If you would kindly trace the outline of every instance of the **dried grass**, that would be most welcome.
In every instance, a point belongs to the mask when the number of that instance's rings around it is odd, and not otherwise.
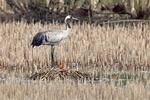
[[[70,35],[67,39],[63,41],[56,47],[55,52],[55,58],[58,63],[65,62],[63,63],[67,64],[69,68],[71,63],[77,63],[83,66],[99,67],[110,66],[112,69],[114,65],[117,61],[119,64],[119,69],[135,69],[140,66],[150,66],[149,59],[150,56],[149,35],[150,30],[148,25],[143,26],[139,25],[135,27],[122,27],[116,26],[114,30],[110,27],[91,26],[87,24],[81,25],[72,25],[72,30]],[[24,71],[35,71],[40,68],[50,66],[51,62],[50,53],[50,46],[42,46],[34,48],[30,46],[33,37],[37,32],[52,29],[65,29],[64,25],[57,24],[53,24],[43,25],[39,23],[37,24],[27,24],[23,22],[14,22],[12,23],[6,23],[0,24],[0,52],[0,67],[8,69],[16,69]]]
[[[77,83],[79,84],[69,81],[57,81],[49,82],[49,83],[41,81],[31,82],[22,82],[17,80],[13,78],[12,78],[8,80],[0,83],[0,99],[3,100],[22,100],[20,99],[27,100],[88,100],[86,99],[93,100],[132,100],[137,99],[135,100],[140,100],[144,99],[145,100],[149,100],[150,96],[150,91],[149,93],[150,87],[150,83],[148,80],[148,84],[145,88],[143,85],[143,84],[135,82],[128,82],[126,86],[127,87],[117,86],[113,85],[116,83],[112,82],[108,83],[102,82],[98,84],[85,84]]]
[[[137,69],[142,66],[149,68],[150,63],[148,58],[150,57],[149,34],[150,30],[148,25],[143,26],[138,24],[136,27],[124,27],[116,26],[114,29],[110,27],[91,26],[87,24],[82,25],[72,25],[72,31],[69,37],[56,47],[55,58],[58,64],[64,62],[68,69],[72,67],[72,63],[77,63],[80,71],[80,67],[84,68],[81,70],[86,70],[86,72],[94,72],[103,68],[108,68],[112,69],[116,66],[116,62],[120,65],[116,67],[121,70],[132,69]],[[148,79],[145,86],[143,83],[138,80],[132,81],[128,80],[126,86],[122,86],[123,83],[121,82],[115,87],[115,82],[111,81],[107,83],[108,82],[102,82],[98,84],[83,84],[79,83],[77,84],[72,81],[58,81],[60,80],[50,82],[40,81],[31,81],[23,82],[17,79],[10,77],[14,75],[9,75],[10,78],[5,81],[0,81],[0,100],[18,100],[22,99],[27,100],[50,100],[48,99],[57,100],[63,99],[68,100],[72,100],[79,99],[85,100],[89,99],[96,100],[113,100],[111,99],[120,100],[134,100],[132,99],[140,100],[142,99],[149,100],[150,96],[150,82]],[[44,31],[50,29],[64,29],[66,25],[61,25],[57,23],[53,24],[43,25],[39,23],[35,24],[27,24],[23,22],[20,23],[15,22],[11,23],[6,23],[0,24],[0,67],[8,70],[9,73],[13,68],[17,71],[22,71],[19,73],[25,74],[25,72],[29,72],[33,73],[41,68],[49,67],[51,62],[50,55],[50,46],[42,46],[34,48],[30,46],[32,39],[35,34],[40,31]],[[7,76],[7,72],[4,76]]]
[[[126,28],[124,28],[118,27],[113,30],[110,28],[105,28],[97,27],[86,25],[81,26],[77,25],[74,25],[71,33],[69,38],[64,41],[56,48],[55,56],[58,62],[59,62],[63,61],[67,63],[72,62],[78,62],[82,64],[87,64],[89,65],[91,63],[96,64],[100,66],[107,64],[113,64],[114,60],[122,63],[122,65],[136,65],[134,64],[148,65],[149,49],[146,45],[149,35],[148,37],[149,29],[146,25],[142,33],[142,27]],[[0,35],[2,39],[1,42],[1,51],[0,53],[1,59],[0,59],[2,66],[16,66],[21,68],[36,67],[36,66],[41,67],[46,65],[50,65],[50,47],[48,46],[43,46],[32,49],[30,45],[31,42],[33,37],[36,33],[40,31],[44,31],[50,29],[62,29],[65,27],[62,25],[58,25],[48,24],[50,25],[32,24],[28,25],[23,23],[17,23],[13,23],[1,24]]]

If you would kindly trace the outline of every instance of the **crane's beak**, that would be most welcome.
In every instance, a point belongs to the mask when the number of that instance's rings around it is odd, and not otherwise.
[[[74,20],[79,20],[77,18],[73,17],[71,18]]]

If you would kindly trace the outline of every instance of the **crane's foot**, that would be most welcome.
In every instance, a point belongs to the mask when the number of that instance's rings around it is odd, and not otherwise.
[[[52,62],[50,66],[51,66],[51,68],[55,67],[57,64],[53,62]]]
[[[51,64],[51,68],[52,68],[56,65],[53,64]]]

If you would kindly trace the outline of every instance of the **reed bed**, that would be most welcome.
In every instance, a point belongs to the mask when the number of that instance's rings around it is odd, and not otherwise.
[[[35,24],[27,24],[23,22],[4,23],[0,23],[0,69],[7,69],[0,72],[0,77],[7,80],[0,80],[0,100],[18,100],[22,99],[27,100],[58,100],[62,99],[69,100],[85,100],[89,99],[96,100],[135,100],[133,99],[139,100],[143,99],[148,100],[150,99],[150,87],[149,74],[143,74],[139,73],[139,77],[142,76],[138,80],[136,73],[131,73],[134,75],[120,75],[120,78],[124,78],[127,77],[126,84],[120,81],[117,85],[114,81],[105,82],[107,81],[102,81],[99,83],[77,83],[71,80],[56,80],[48,82],[46,81],[25,81],[24,77],[38,70],[43,68],[50,67],[51,62],[50,53],[50,46],[43,46],[32,48],[30,44],[31,44],[33,36],[38,32],[47,30],[52,29],[65,29],[65,25],[60,24],[56,23],[43,25],[39,23]],[[148,25],[144,26],[141,24],[134,26],[122,27],[117,25],[115,28],[109,27],[104,27],[86,24],[84,23],[83,25],[77,24],[72,25],[72,30],[70,36],[65,40],[60,43],[56,48],[55,54],[55,58],[58,64],[63,62],[68,69],[72,67],[75,63],[79,71],[93,73],[94,71],[96,77],[102,79],[106,77],[111,79],[116,79],[116,77],[108,75],[100,68],[107,69],[114,69],[114,71],[116,67],[119,71],[129,71],[133,69],[137,70],[141,70],[145,67],[148,72],[150,63],[149,60],[150,55],[149,36],[150,30]],[[13,69],[15,72],[11,75]],[[81,66],[84,69],[80,69]],[[23,77],[23,81],[21,80]]]
[[[57,63],[59,64],[63,61],[69,68],[69,64],[76,63],[81,66],[100,67],[98,68],[108,67],[113,68],[116,62],[119,64],[118,69],[123,70],[135,69],[136,67],[143,66],[149,68],[150,62],[149,63],[150,51],[149,37],[150,30],[148,25],[143,26],[139,24],[140,25],[129,27],[123,27],[117,26],[113,29],[112,27],[102,27],[93,25],[85,24],[82,25],[76,24],[72,26],[72,30],[68,38],[60,43],[55,50],[55,58]],[[50,46],[43,46],[32,48],[30,44],[31,44],[33,36],[38,32],[53,29],[65,29],[65,25],[63,25],[56,23],[43,25],[39,23],[35,24],[27,24],[22,21],[22,22],[5,23],[1,23],[0,26],[0,67],[7,69],[14,69],[18,70],[31,72],[35,71],[40,68],[45,67],[49,67],[51,63],[50,52]]]
[[[77,83],[67,80],[69,81],[55,81],[51,82],[39,81],[29,82],[31,81],[25,82],[23,82],[18,80],[14,78],[11,78],[4,82],[0,82],[0,99],[3,100],[28,100],[73,100],[118,100],[149,100],[150,98],[150,81],[147,82],[147,84],[149,85],[145,86],[141,83],[137,81],[131,82],[128,81],[126,86],[119,86],[121,85],[115,86],[114,84],[116,83],[112,81],[111,83],[102,82],[98,84],[85,84]]]

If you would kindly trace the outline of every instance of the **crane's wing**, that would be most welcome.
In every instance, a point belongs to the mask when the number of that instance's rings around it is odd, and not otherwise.
[[[44,34],[44,38],[45,42],[53,44],[54,43],[59,43],[62,39],[63,41],[64,34],[65,36],[65,31],[63,30],[49,30],[51,31],[46,31]]]
[[[31,42],[32,47],[36,46],[45,45],[53,45],[57,44],[62,40],[64,39],[66,31],[64,30],[48,30],[50,31],[41,32],[37,33],[34,37],[32,43]]]

